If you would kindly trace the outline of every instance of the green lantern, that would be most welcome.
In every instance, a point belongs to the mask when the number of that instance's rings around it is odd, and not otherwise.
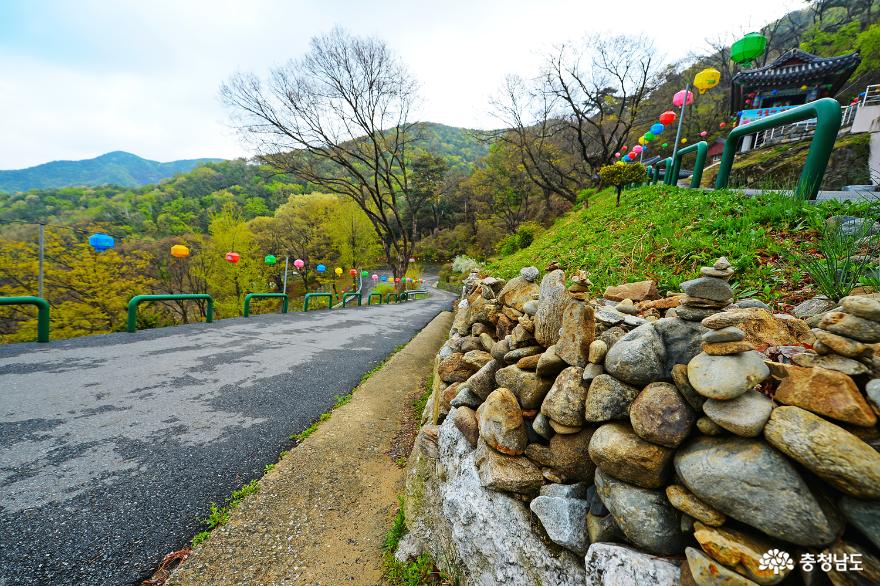
[[[767,38],[759,33],[754,32],[746,34],[742,39],[735,42],[731,48],[731,60],[738,64],[745,66],[751,66],[753,60],[760,55],[764,53],[767,43]]]
[[[275,265],[277,262],[277,258],[273,255],[269,255],[265,256],[264,261],[265,265]]]
[[[664,142],[661,146],[662,148],[666,148],[668,147],[668,143],[666,142]]]
[[[366,278],[369,276],[369,272],[365,270],[362,270],[361,273],[361,277]]]
[[[644,137],[647,142],[651,142],[652,141],[656,138],[655,134],[649,131],[644,134]]]

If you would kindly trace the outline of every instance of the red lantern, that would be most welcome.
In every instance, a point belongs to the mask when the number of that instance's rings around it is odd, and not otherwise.
[[[394,281],[396,282],[394,283],[399,283],[401,279],[399,278],[401,277],[395,277]]]
[[[235,264],[239,262],[240,258],[240,254],[236,252],[230,251],[225,254],[225,260],[230,263]]]
[[[676,114],[672,111],[666,111],[660,115],[659,119],[660,123],[666,125],[670,124],[676,120]]]
[[[350,276],[354,277],[357,276],[358,271],[354,268],[353,268],[349,270],[349,272]]]
[[[624,145],[621,147],[621,151],[624,152],[629,148],[625,145]]]
[[[719,124],[719,128],[723,128],[722,129],[726,127],[726,122],[722,122]]]

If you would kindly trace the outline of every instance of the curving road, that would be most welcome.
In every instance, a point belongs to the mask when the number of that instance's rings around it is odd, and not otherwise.
[[[361,375],[410,338],[450,304],[454,296],[434,289],[430,298],[404,304],[280,315],[272,314],[152,330],[75,339],[43,345],[21,344],[0,347],[0,584],[132,584],[148,576],[166,553],[184,546],[200,527],[211,502],[220,502],[235,489],[262,474],[265,465],[276,461],[280,451],[292,445],[288,436],[303,429],[359,383]]]

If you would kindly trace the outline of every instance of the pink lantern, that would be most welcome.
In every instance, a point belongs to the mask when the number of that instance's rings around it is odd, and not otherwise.
[[[615,157],[619,159],[621,157],[621,153],[617,152],[616,154],[615,152]]]
[[[226,253],[225,257],[226,261],[231,262],[229,263],[235,264],[239,262],[240,258],[240,254],[235,252],[231,251]]]
[[[702,137],[706,137],[708,134],[708,132],[704,130],[705,131],[702,131],[698,134]]]
[[[673,105],[677,107],[681,107],[685,102],[686,98],[686,105],[692,105],[694,98],[693,92],[682,90],[673,95]]]
[[[637,155],[642,152],[643,148],[641,145],[635,145],[632,149],[632,153],[636,154]]]
[[[297,259],[293,262],[294,266],[298,269],[302,269],[303,268],[305,264],[303,260],[301,259]]]
[[[375,282],[379,280],[379,275],[377,274],[373,274],[371,277],[371,279]]]

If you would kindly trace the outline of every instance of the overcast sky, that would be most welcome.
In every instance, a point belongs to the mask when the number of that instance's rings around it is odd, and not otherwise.
[[[218,85],[236,70],[261,73],[305,52],[310,38],[339,25],[356,34],[380,36],[397,52],[419,80],[422,100],[416,119],[472,128],[495,127],[486,104],[508,73],[530,74],[536,69],[542,53],[557,43],[592,33],[649,35],[666,60],[677,60],[694,51],[706,50],[706,38],[729,37],[761,26],[804,4],[801,0],[765,0],[747,3],[711,0],[644,1],[546,0],[347,0],[148,0],[0,0],[0,169],[20,168],[52,160],[89,158],[117,149],[160,161],[208,156],[230,158],[248,154],[228,124],[228,115],[218,98]]]

